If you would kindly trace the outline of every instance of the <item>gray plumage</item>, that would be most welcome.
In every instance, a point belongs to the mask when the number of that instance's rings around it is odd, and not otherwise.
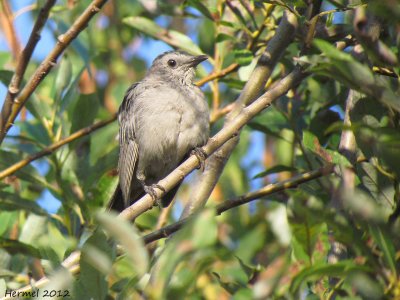
[[[162,54],[155,59],[143,80],[132,85],[127,91],[119,110],[118,120],[120,125],[119,135],[120,151],[118,166],[119,176],[119,184],[110,203],[110,208],[120,211],[140,198],[148,188],[170,173],[192,150],[205,144],[209,136],[209,110],[203,94],[199,88],[194,85],[195,67],[207,58],[206,56],[194,56],[178,51],[171,51]],[[168,206],[177,190],[177,187],[162,198],[162,206]]]

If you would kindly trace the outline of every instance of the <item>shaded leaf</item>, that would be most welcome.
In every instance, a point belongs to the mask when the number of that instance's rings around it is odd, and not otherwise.
[[[108,242],[105,234],[101,230],[96,230],[86,241],[82,248],[82,253],[80,259],[80,272],[79,277],[75,285],[75,291],[74,295],[76,299],[105,299],[108,291],[108,286],[106,276],[112,269],[105,270],[101,267],[105,266],[104,260],[108,261],[111,266],[111,260],[113,257],[113,252]],[[101,257],[91,256],[94,254],[98,254],[101,253]],[[98,250],[93,252],[93,248]],[[104,262],[99,262],[97,258],[102,261]]]
[[[242,286],[238,283],[234,282],[227,282],[223,281],[218,273],[214,272],[212,272],[212,274],[217,280],[221,287],[225,289],[226,291],[232,295],[236,293]]]
[[[183,4],[191,6],[195,8],[199,11],[206,17],[210,19],[212,21],[214,21],[214,19],[211,13],[207,7],[201,2],[203,1],[195,0],[185,0]]]
[[[236,61],[239,65],[244,66],[248,65],[252,63],[254,57],[252,52],[249,50],[243,49],[239,50],[235,49],[233,51],[235,59],[235,63]]]
[[[323,276],[337,277],[344,276],[356,270],[368,272],[369,268],[366,266],[356,264],[353,260],[347,260],[334,264],[316,264],[305,268],[297,274],[294,278],[290,287],[291,292],[297,294],[297,293],[301,287],[301,284],[308,280],[312,278],[317,279]]]
[[[0,191],[0,209],[3,210],[9,211],[20,210],[24,210],[28,212],[31,212],[36,214],[45,216],[49,214],[44,210],[36,203],[27,199],[25,199],[18,195],[17,194]]]
[[[41,258],[39,251],[34,247],[25,243],[21,242],[17,240],[8,239],[6,238],[0,237],[0,248],[4,249],[5,250],[10,254],[14,255],[20,253],[18,254],[23,254],[29,256],[38,257],[36,258]]]
[[[391,237],[382,229],[375,225],[370,225],[369,228],[372,236],[375,242],[377,243],[383,254],[383,257],[390,268],[392,272],[392,274],[395,278],[397,277],[396,258],[396,251]]]
[[[259,173],[253,177],[253,179],[260,178],[264,177],[268,175],[283,172],[296,172],[297,170],[296,168],[288,166],[282,165],[277,165],[273,167],[272,167],[267,170],[260,173]]]
[[[117,217],[110,213],[99,213],[95,216],[103,228],[115,239],[121,244],[130,258],[132,263],[132,266],[137,273],[140,278],[145,272],[146,274],[149,264],[149,260],[146,248],[145,248],[142,240],[139,236],[136,230],[127,220]]]

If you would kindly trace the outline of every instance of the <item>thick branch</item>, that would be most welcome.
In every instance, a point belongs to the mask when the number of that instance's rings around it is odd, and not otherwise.
[[[264,88],[267,81],[270,77],[275,66],[278,63],[279,59],[293,39],[297,26],[297,20],[295,16],[288,12],[286,12],[274,36],[270,41],[265,51],[260,57],[256,66],[238,99],[232,111],[228,116],[225,126],[229,126],[229,123],[241,112],[243,108],[254,100],[261,92]],[[216,153],[208,160],[205,171],[196,183],[192,190],[196,192],[186,206],[181,218],[185,218],[196,210],[204,206],[209,197],[223,170],[227,161],[239,140],[238,137],[231,140],[227,143]]]
[[[234,137],[236,137],[241,128],[250,120],[264,109],[269,106],[271,102],[285,94],[292,88],[296,87],[307,75],[297,66],[294,71],[278,82],[275,86],[265,93],[254,102],[246,108],[213,137],[209,139],[208,143],[202,148],[204,152],[207,156],[211,155],[225,143]],[[164,193],[172,189],[177,184],[183,180],[185,176],[194,170],[200,164],[196,157],[193,155],[183,163],[165,178],[157,183],[165,189],[165,192],[156,188],[157,198],[163,197]],[[144,212],[152,208],[155,203],[151,196],[147,194],[132,205],[121,212],[120,216],[121,216],[127,219],[134,219]]]
[[[14,101],[11,106],[9,113],[7,113],[7,108],[6,103],[3,104],[2,113],[2,117],[0,127],[0,145],[6,134],[13,124],[14,121],[27,100],[50,71],[56,64],[58,58],[69,45],[78,35],[81,31],[85,29],[93,16],[99,12],[101,8],[108,0],[93,0],[91,4],[87,8],[78,18],[65,34],[60,35],[56,45],[37,69],[19,95]]]
[[[41,9],[38,16],[26,45],[22,52],[19,55],[16,68],[8,88],[7,94],[5,98],[3,106],[0,117],[0,132],[4,132],[4,126],[7,119],[11,112],[12,106],[15,98],[19,92],[19,88],[25,73],[28,64],[31,58],[33,52],[37,44],[40,39],[40,34],[48,18],[51,7],[53,7],[56,1],[57,0],[48,0],[45,4]]]
[[[256,191],[247,193],[235,199],[225,201],[216,207],[216,214],[219,215],[228,210],[272,194],[292,188],[295,188],[299,185],[311,181],[320,177],[328,175],[332,173],[334,169],[334,165],[327,165],[318,169],[301,174],[284,181],[268,185]],[[166,226],[143,237],[144,242],[147,244],[166,237],[179,230],[191,217],[188,217],[173,224]]]
[[[12,165],[6,169],[0,172],[0,180],[6,177],[11,175],[17,171],[30,163],[35,160],[50,154],[59,148],[71,142],[84,136],[88,135],[94,131],[103,127],[107,125],[116,120],[116,115],[111,118],[107,120],[101,121],[79,130],[75,132],[66,138],[62,139],[57,142],[34,154],[29,156],[22,160]]]

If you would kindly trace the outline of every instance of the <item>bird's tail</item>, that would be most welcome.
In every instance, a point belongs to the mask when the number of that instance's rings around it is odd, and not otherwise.
[[[110,200],[107,206],[107,210],[113,210],[119,212],[123,211],[126,207],[123,197],[122,191],[119,184],[118,184],[113,195]],[[177,186],[176,186],[170,191],[165,194],[162,199],[161,202],[162,207],[166,207],[169,206],[181,184],[180,182]],[[130,204],[132,204],[142,197],[145,193],[146,192],[142,189],[135,189],[135,192],[131,194],[131,200]]]
[[[122,191],[120,187],[119,182],[107,206],[107,210],[114,210],[120,212],[125,208],[125,206]]]

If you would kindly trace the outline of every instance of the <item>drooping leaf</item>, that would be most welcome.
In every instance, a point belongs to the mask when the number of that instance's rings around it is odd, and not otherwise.
[[[192,6],[193,7],[203,14],[204,16],[208,18],[212,21],[214,21],[214,18],[212,14],[205,4],[203,4],[202,1],[196,0],[185,0],[184,3],[184,5]]]
[[[148,255],[143,243],[138,234],[135,228],[125,220],[114,216],[110,213],[99,213],[96,217],[99,222],[104,229],[115,239],[123,246],[132,263],[132,267],[137,273],[140,278],[147,271],[149,263],[148,259]]]
[[[383,254],[383,257],[388,265],[394,277],[397,277],[396,257],[395,248],[392,239],[387,232],[375,225],[370,225],[370,231],[372,236],[374,240],[378,245]]]
[[[273,174],[279,173],[282,172],[293,172],[297,171],[297,169],[293,167],[282,165],[276,165],[276,166],[269,168],[269,169],[257,174],[253,177],[253,179],[260,178]]]
[[[107,294],[108,288],[106,277],[110,271],[111,261],[113,258],[114,253],[108,242],[105,234],[100,230],[96,230],[86,241],[82,249],[82,253],[80,259],[80,272],[79,277],[75,284],[75,289],[74,293],[76,298],[81,299],[105,299]],[[104,269],[104,265],[109,265],[108,269]]]
[[[6,238],[0,237],[0,248],[5,250],[10,254],[14,255],[18,253],[21,254],[34,257],[41,258],[39,251],[34,247],[30,245],[24,243],[17,240],[8,239]]]
[[[24,198],[14,193],[11,193],[0,191],[0,209],[3,210],[9,211],[22,210],[44,216],[48,215],[46,211],[42,209],[39,205],[34,202]]]
[[[311,278],[319,278],[323,276],[337,277],[344,276],[349,273],[355,271],[361,271],[368,272],[369,268],[366,266],[357,264],[351,260],[347,260],[334,264],[316,264],[305,268],[296,275],[292,282],[290,289],[293,294],[297,294],[298,291],[301,287],[302,283]]]

